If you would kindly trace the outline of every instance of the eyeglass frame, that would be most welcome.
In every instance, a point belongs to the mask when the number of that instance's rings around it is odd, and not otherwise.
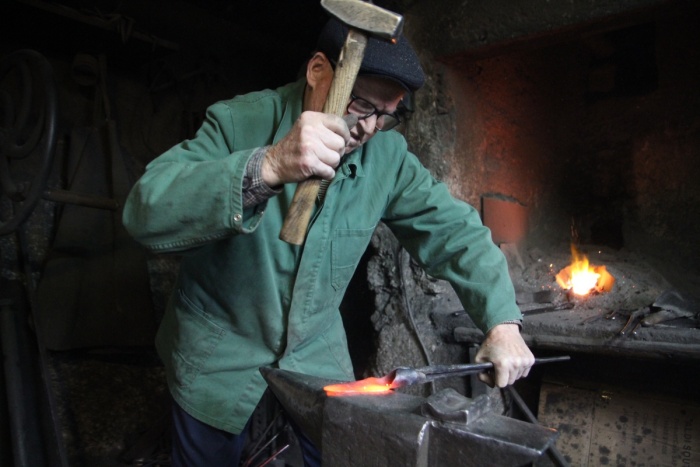
[[[396,127],[403,122],[398,110],[391,113],[381,111],[373,104],[364,98],[356,96],[354,93],[351,93],[351,99],[346,108],[347,113],[354,113],[349,110],[352,104],[359,100],[365,103],[374,110],[363,115],[358,115],[358,120],[363,120],[369,118],[374,115],[377,115],[377,123],[379,123],[381,117],[385,116],[390,117],[396,122],[388,126],[383,123],[381,127],[377,124],[377,129],[380,131],[388,131]]]

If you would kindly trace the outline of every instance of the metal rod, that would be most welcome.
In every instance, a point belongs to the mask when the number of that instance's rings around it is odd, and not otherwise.
[[[53,467],[68,467],[68,461],[66,449],[63,440],[63,430],[59,415],[57,403],[51,384],[51,374],[49,366],[49,355],[44,343],[41,326],[36,325],[33,329],[33,343],[32,354],[37,362],[38,368],[37,395],[36,399],[42,402],[41,408],[42,418],[48,426],[44,426],[44,441],[47,464]],[[22,315],[27,321],[37,307],[35,302],[36,298],[37,282],[36,275],[32,273],[29,248],[30,242],[26,228],[22,228],[17,231],[21,253],[22,267],[26,281],[25,287],[17,286],[17,300],[22,303]],[[35,324],[37,318],[31,317]]]
[[[37,428],[40,425],[34,404],[32,377],[27,356],[27,343],[17,318],[17,314],[13,308],[13,300],[3,298],[0,302],[0,336],[2,348],[9,416],[10,420],[14,462],[14,467],[36,467],[45,465],[40,434]]]
[[[250,466],[254,459],[256,458],[269,446],[277,439],[280,433],[276,433],[273,437],[260,447],[257,451],[253,452],[249,458],[247,460],[244,465],[244,467],[246,467]]]
[[[539,424],[538,420],[513,386],[507,386],[506,389],[530,423]],[[553,443],[546,451],[551,460],[559,467],[568,467],[569,464]]]
[[[282,410],[278,410],[273,419],[269,422],[267,426],[255,444],[251,449],[252,453],[249,457],[249,459],[245,462],[244,467],[248,467],[251,463],[262,451],[267,445],[277,437],[279,433],[275,434],[271,440],[266,443],[263,447],[260,447],[261,443],[263,442],[266,435],[268,434],[282,414]]]
[[[268,459],[258,466],[259,467],[263,467],[267,465],[271,462],[277,459],[278,456],[290,447],[290,444],[286,444],[286,445],[279,449],[274,453]]]
[[[492,362],[486,362],[482,363],[463,364],[451,365],[438,365],[416,369],[414,370],[425,374],[428,380],[432,380],[445,377],[465,376],[489,370],[494,366]],[[557,357],[536,358],[534,364],[540,364],[567,361],[570,360],[570,356],[555,356]]]
[[[58,189],[53,189],[49,190],[45,190],[42,195],[42,198],[48,201],[60,203],[76,205],[114,211],[119,208],[119,203],[113,199],[89,194],[81,193]]]

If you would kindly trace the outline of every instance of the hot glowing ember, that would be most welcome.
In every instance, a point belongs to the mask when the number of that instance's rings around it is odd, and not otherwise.
[[[582,296],[595,292],[602,293],[610,291],[614,285],[615,279],[607,270],[605,266],[598,266],[590,265],[588,259],[585,255],[581,255],[576,249],[574,245],[571,246],[572,256],[572,263],[568,266],[560,271],[556,276],[557,283],[564,289],[571,290],[574,294]]]
[[[391,383],[387,383],[384,378],[377,378],[371,377],[366,379],[353,382],[330,385],[323,387],[327,395],[330,396],[356,395],[361,394],[385,394],[391,392]]]

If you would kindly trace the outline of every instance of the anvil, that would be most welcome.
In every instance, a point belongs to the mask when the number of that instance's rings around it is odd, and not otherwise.
[[[323,464],[341,467],[398,465],[424,467],[462,465],[481,459],[490,465],[509,466],[522,466],[540,458],[559,436],[555,430],[501,415],[494,407],[498,406],[492,394],[499,396],[498,390],[473,399],[465,397],[450,388],[427,398],[392,391],[384,394],[338,396],[329,397],[324,390],[325,386],[339,382],[280,369],[260,368],[261,373],[289,416],[321,450]]]

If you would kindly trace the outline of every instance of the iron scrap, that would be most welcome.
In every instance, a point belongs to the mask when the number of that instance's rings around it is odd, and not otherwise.
[[[693,298],[675,289],[670,289],[661,293],[651,306],[656,310],[644,317],[641,321],[642,326],[650,326],[669,321],[681,318],[690,318],[697,317],[700,313],[700,303]]]

